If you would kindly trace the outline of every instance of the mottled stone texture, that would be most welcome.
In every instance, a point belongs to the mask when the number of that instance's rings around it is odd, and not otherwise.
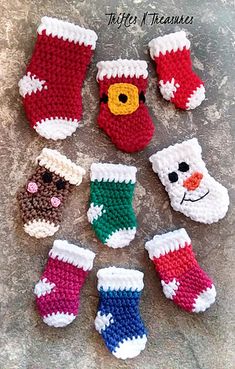
[[[133,368],[138,369],[234,369],[232,324],[234,309],[234,254],[232,250],[234,243],[234,141],[232,121],[232,107],[234,76],[233,72],[234,60],[233,50],[234,34],[232,18],[232,0],[197,1],[193,0],[164,1],[134,0],[113,1],[32,0],[1,0],[0,36],[1,172],[1,218],[0,239],[2,244],[1,265],[1,336],[0,369],[76,369],[80,368],[115,369]],[[82,292],[80,315],[74,323],[65,329],[52,329],[43,324],[36,310],[32,290],[42,271],[54,238],[35,240],[23,232],[15,194],[34,168],[33,160],[45,146],[58,149],[87,169],[87,175],[83,183],[72,195],[65,211],[63,224],[56,236],[83,244],[97,253],[94,268]],[[42,15],[55,16],[96,30],[99,36],[96,53],[88,72],[83,90],[84,108],[84,117],[80,128],[74,136],[62,142],[48,142],[29,128],[18,91],[17,83],[24,73],[26,65],[31,55],[36,37],[36,29]],[[141,153],[130,155],[118,152],[103,132],[98,129],[96,123],[98,111],[98,88],[95,78],[97,61],[120,57],[145,59],[149,62],[150,81],[147,96],[147,102],[157,130],[149,147]],[[151,169],[148,158],[155,151],[176,142],[196,136],[200,140],[209,171],[228,188],[232,204],[225,219],[214,225],[198,224],[173,211],[169,204],[168,197],[158,179]],[[105,12],[129,12],[140,17],[147,11],[168,15],[194,15],[194,24],[182,26],[189,34],[192,45],[192,56],[195,69],[205,81],[207,97],[201,106],[192,112],[179,111],[162,99],[157,88],[154,66],[148,55],[147,44],[151,38],[181,29],[175,25],[146,25],[141,28],[139,23],[128,28],[107,25]],[[149,332],[148,344],[145,351],[133,361],[120,362],[109,354],[93,325],[98,301],[96,273],[98,269],[109,265],[136,268],[145,272],[145,287],[141,304],[141,312]],[[178,227],[186,227],[192,239],[195,252],[200,263],[214,280],[218,293],[217,303],[203,315],[190,315],[180,310],[163,296],[159,281],[144,249],[144,242],[155,234],[172,230]],[[138,181],[135,197],[135,208],[138,218],[139,226],[136,239],[129,248],[121,250],[111,250],[99,244],[87,220],[86,213],[89,195],[89,166],[94,161],[132,164],[138,166]]]

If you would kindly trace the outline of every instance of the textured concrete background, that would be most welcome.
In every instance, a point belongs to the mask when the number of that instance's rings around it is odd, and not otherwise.
[[[0,36],[1,172],[1,208],[2,212],[0,240],[2,244],[1,263],[1,332],[0,369],[111,369],[143,369],[234,369],[233,343],[234,289],[234,202],[230,207],[228,216],[217,224],[208,226],[196,223],[173,211],[169,205],[168,197],[148,162],[148,157],[157,150],[179,141],[196,136],[203,147],[203,155],[210,173],[229,189],[231,202],[234,201],[234,141],[232,121],[234,67],[234,32],[232,20],[232,0],[199,1],[195,0],[160,1],[138,0],[109,1],[15,0],[1,0]],[[97,161],[132,164],[138,166],[138,182],[135,195],[135,209],[138,217],[139,227],[136,239],[129,248],[122,250],[107,249],[97,241],[86,218],[86,213],[89,195],[89,172],[82,185],[71,196],[64,214],[64,222],[56,237],[83,244],[97,253],[94,268],[82,292],[80,314],[74,323],[65,329],[52,329],[43,324],[36,310],[32,290],[43,269],[53,238],[37,241],[23,232],[16,199],[16,192],[25,182],[34,167],[33,160],[45,146],[58,149],[89,170],[90,164]],[[28,125],[23,109],[17,86],[18,81],[24,74],[26,65],[31,55],[36,37],[36,29],[43,15],[55,16],[94,29],[99,35],[95,56],[89,69],[83,90],[84,108],[84,118],[81,127],[74,136],[63,142],[49,142],[39,137]],[[149,64],[150,80],[147,98],[147,103],[156,126],[154,138],[148,148],[141,153],[129,155],[117,151],[103,132],[97,128],[96,121],[98,110],[98,87],[95,80],[97,61],[119,57],[146,59]],[[108,352],[93,325],[98,301],[96,273],[98,269],[110,265],[138,268],[145,273],[145,287],[141,304],[141,312],[149,332],[148,343],[145,351],[135,359],[123,362],[117,360]],[[144,249],[144,242],[155,234],[173,230],[179,227],[185,227],[191,236],[198,261],[214,280],[218,293],[217,302],[210,310],[201,315],[190,315],[180,310],[164,297],[157,277]],[[170,104],[164,101],[156,90],[156,76],[147,51],[147,43],[152,38],[182,28],[187,29],[192,45],[192,56],[195,69],[205,81],[208,99],[193,112],[178,111]],[[107,25],[105,12],[130,12],[141,17],[145,11],[158,12],[162,15],[194,15],[194,24],[181,26],[167,25],[147,25],[141,28],[139,24],[126,28]]]

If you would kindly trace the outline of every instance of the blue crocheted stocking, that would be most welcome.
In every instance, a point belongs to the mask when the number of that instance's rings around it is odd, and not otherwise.
[[[97,274],[98,278],[98,289],[100,293],[100,298],[98,312],[95,321],[95,328],[102,336],[107,347],[115,357],[122,359],[132,358],[138,355],[145,347],[147,340],[147,333],[139,312],[139,302],[143,285],[143,273],[137,270],[127,269],[112,267],[99,270]]]

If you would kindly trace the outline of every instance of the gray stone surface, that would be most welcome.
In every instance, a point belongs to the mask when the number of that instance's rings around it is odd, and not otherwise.
[[[205,1],[185,0],[171,1],[125,0],[121,1],[1,0],[0,36],[1,174],[1,226],[0,231],[1,251],[1,336],[0,369],[108,369],[141,368],[152,369],[234,369],[233,343],[234,339],[232,327],[234,320],[234,171],[233,101],[234,75],[234,30],[232,21],[233,1],[225,0]],[[81,305],[80,314],[74,323],[65,329],[52,329],[43,324],[36,310],[32,290],[43,269],[53,238],[40,241],[31,238],[23,232],[16,199],[16,192],[34,168],[33,160],[44,146],[57,149],[88,169],[93,161],[110,161],[136,165],[138,169],[138,182],[135,195],[135,208],[138,218],[139,226],[136,239],[129,248],[122,250],[109,250],[97,241],[86,218],[86,213],[89,194],[89,174],[71,197],[65,211],[63,224],[56,236],[75,242],[80,242],[97,253],[94,268],[81,294]],[[96,51],[83,88],[84,116],[81,127],[74,136],[63,142],[48,142],[38,136],[29,128],[18,91],[17,83],[24,73],[26,65],[31,55],[36,37],[36,29],[42,15],[55,16],[96,30],[99,36]],[[118,152],[103,132],[98,129],[96,123],[98,111],[98,87],[95,80],[97,61],[120,57],[147,59],[149,64],[150,80],[147,96],[147,103],[156,126],[154,138],[148,148],[141,153],[130,155]],[[169,204],[168,197],[148,162],[150,154],[170,144],[197,136],[203,148],[203,156],[211,173],[228,188],[232,204],[225,219],[214,225],[198,224],[173,211]],[[145,287],[141,304],[141,312],[149,332],[148,343],[145,351],[133,361],[120,362],[110,355],[93,326],[98,301],[96,273],[98,269],[110,265],[122,266],[140,269],[145,272]],[[190,315],[177,308],[163,296],[159,281],[144,249],[144,242],[155,234],[172,230],[178,227],[186,227],[192,239],[198,261],[214,280],[218,293],[217,301],[210,310],[200,315]],[[192,56],[195,70],[205,80],[207,97],[201,107],[191,112],[181,112],[162,99],[157,89],[155,72],[147,51],[147,43],[152,38],[181,28],[187,29],[192,45]],[[193,25],[146,25],[141,28],[139,23],[128,28],[107,25],[105,12],[130,12],[141,17],[145,11],[155,11],[162,15],[194,15]]]

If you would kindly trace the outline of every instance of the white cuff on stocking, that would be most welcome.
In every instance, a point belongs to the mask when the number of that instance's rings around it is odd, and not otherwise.
[[[97,76],[97,80],[101,80],[105,77],[109,79],[112,77],[114,78],[119,77],[138,77],[136,78],[142,77],[146,79],[148,75],[147,66],[147,62],[143,60],[135,60],[129,59],[131,60],[123,59],[117,59],[119,60],[105,61],[100,61],[97,65],[98,71]]]
[[[75,43],[79,43],[79,45],[83,44],[86,46],[91,46],[91,49],[95,49],[96,43],[98,37],[96,33],[92,30],[83,28],[75,24],[49,17],[44,17],[41,19],[41,23],[38,28],[37,33],[41,35],[43,31],[46,31],[46,35],[49,36],[61,38],[65,41],[73,42]]]
[[[104,268],[99,270],[97,274],[98,280],[98,291],[102,288],[106,291],[111,290],[129,290],[136,291],[134,290],[140,291],[144,288],[143,278],[144,274],[137,270],[121,268],[111,267],[107,267],[109,268]]]
[[[150,49],[150,54],[152,59],[158,58],[160,53],[164,55],[168,52],[180,50],[182,51],[185,46],[186,50],[190,48],[190,41],[187,39],[186,34],[183,30],[178,32],[172,33],[170,34],[155,38],[150,41],[148,45]]]
[[[179,250],[179,248],[183,248],[187,245],[191,245],[191,240],[188,235],[185,229],[183,228],[182,228],[177,230],[160,235],[156,235],[153,239],[147,242],[146,241],[145,248],[149,254],[150,259],[159,258],[163,255],[167,254],[171,251]]]
[[[90,249],[85,249],[76,245],[68,243],[68,241],[64,240],[55,240],[53,244],[53,246],[49,253],[49,256],[54,259],[58,258],[58,260],[60,260],[64,262],[66,262],[75,266],[78,268],[82,268],[84,271],[91,270],[93,266],[93,261],[95,257],[95,253],[89,250]]]
[[[130,183],[128,182],[135,183],[136,181],[136,176],[137,168],[133,166],[129,166],[120,164],[96,163],[93,163],[91,166],[91,181],[95,181],[95,180],[107,182],[113,182],[111,181],[123,183],[121,182]]]
[[[62,177],[71,184],[78,186],[82,181],[82,177],[86,173],[84,169],[78,165],[74,163],[64,155],[60,154],[57,150],[47,149],[49,148],[44,148],[39,156],[37,157],[36,162],[41,166]]]

